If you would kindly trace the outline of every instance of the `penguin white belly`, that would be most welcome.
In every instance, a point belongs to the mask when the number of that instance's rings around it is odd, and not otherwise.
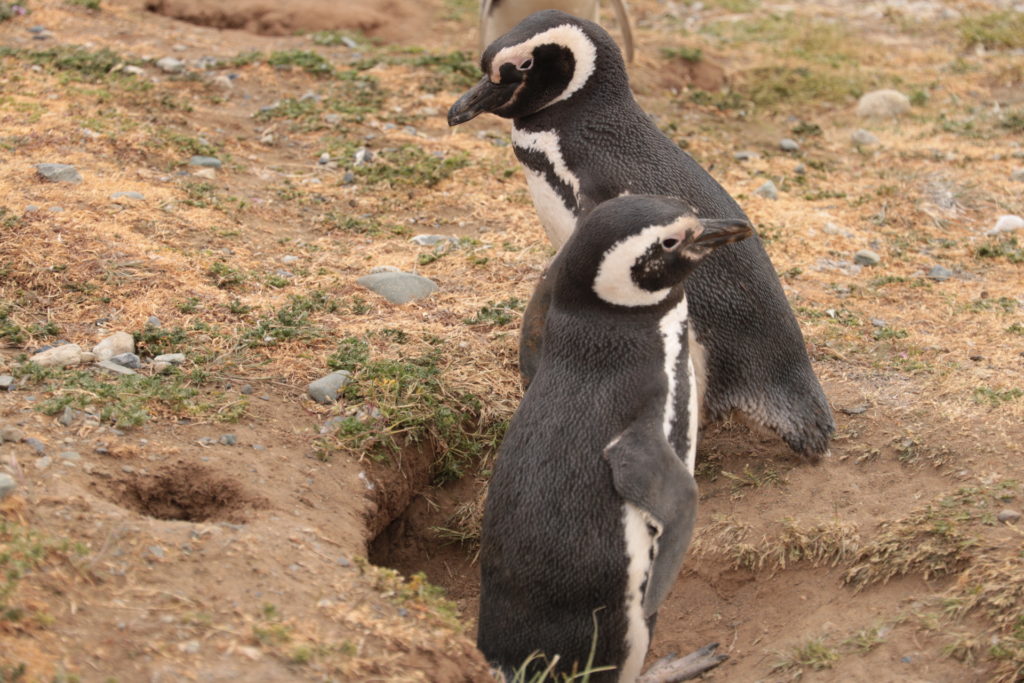
[[[562,155],[558,135],[553,131],[526,131],[513,126],[511,136],[514,147],[519,151],[542,155],[543,161],[542,168],[535,168],[528,164],[523,164],[529,190],[542,224],[549,239],[557,250],[565,243],[575,228],[580,194],[580,180],[568,167]],[[553,182],[559,184],[557,189]]]
[[[554,247],[558,249],[568,240],[576,224],[576,216],[564,203],[560,195],[546,180],[543,175],[524,167],[527,185],[542,225],[548,238]]]
[[[623,502],[623,524],[628,562],[625,601],[627,628],[626,637],[627,655],[620,669],[619,678],[620,683],[631,683],[639,676],[650,644],[650,633],[644,613],[643,587],[648,578],[656,551],[656,542],[649,525],[650,516],[636,506],[628,502]]]

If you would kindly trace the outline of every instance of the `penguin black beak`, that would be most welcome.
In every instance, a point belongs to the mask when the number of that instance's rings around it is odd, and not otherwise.
[[[486,76],[458,99],[451,107],[448,112],[448,126],[455,126],[469,121],[483,113],[492,112],[509,102],[512,98],[519,83],[495,84]]]

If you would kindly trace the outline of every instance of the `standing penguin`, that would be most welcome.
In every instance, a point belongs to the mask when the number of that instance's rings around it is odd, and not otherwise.
[[[532,13],[546,9],[557,9],[576,16],[588,19],[594,22],[598,22],[599,4],[598,0],[482,0],[480,12],[480,37],[482,50],[500,36],[508,31]],[[627,61],[632,62],[634,53],[632,33],[628,14],[622,0],[611,0],[621,30]]]
[[[748,237],[752,229],[744,219],[697,219],[686,204],[675,198],[638,195],[607,200],[587,215],[551,264],[552,298],[545,324],[545,352],[502,443],[486,499],[481,541],[481,588],[478,645],[490,662],[509,675],[534,653],[542,653],[560,674],[607,666],[590,681],[636,681],[647,652],[658,609],[675,580],[693,529],[697,500],[693,469],[698,427],[696,380],[685,344],[680,344],[679,329],[687,327],[687,300],[682,283],[703,257],[722,245]],[[725,659],[708,647],[641,680],[682,680],[679,675],[700,673]],[[526,679],[547,666],[540,658],[527,667]]]
[[[695,161],[662,134],[633,98],[620,52],[606,32],[594,23],[554,10],[535,13],[488,47],[480,62],[486,76],[451,107],[447,119],[453,127],[488,111],[513,120],[512,140],[515,153],[526,171],[527,183],[546,233],[557,248],[567,241],[581,212],[601,202],[625,194],[648,193],[680,197],[697,215],[746,220],[746,216],[729,194]],[[755,237],[713,252],[688,284],[692,326],[688,341],[703,399],[703,417],[711,422],[737,411],[778,433],[794,451],[815,463],[827,450],[834,425],[829,405],[811,367],[800,330],[761,240]],[[543,277],[525,313],[520,350],[521,369],[529,381],[542,355],[543,322],[551,294],[551,280]]]

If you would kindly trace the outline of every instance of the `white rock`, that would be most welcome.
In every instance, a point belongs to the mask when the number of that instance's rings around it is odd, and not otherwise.
[[[907,112],[911,106],[909,98],[904,94],[892,89],[884,89],[867,93],[860,98],[857,107],[857,115],[866,118],[891,118],[898,117]]]
[[[1003,215],[998,218],[994,227],[985,233],[988,236],[993,236],[1001,233],[1012,232],[1019,230],[1024,229],[1024,218],[1016,215]]]
[[[81,363],[83,351],[79,345],[75,344],[63,344],[33,355],[29,360],[41,366],[48,367],[64,367]]]
[[[115,356],[125,353],[135,353],[135,345],[133,336],[129,333],[124,331],[118,331],[107,337],[93,347],[92,352],[95,356],[97,361],[105,361]]]
[[[206,179],[210,179],[211,180],[216,178],[216,169],[212,168],[201,168],[194,171],[193,170],[192,175]]]

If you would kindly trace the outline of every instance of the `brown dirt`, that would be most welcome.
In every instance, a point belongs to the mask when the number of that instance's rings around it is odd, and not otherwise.
[[[148,424],[124,430],[78,416],[69,428],[34,409],[52,393],[42,385],[0,395],[0,421],[45,442],[53,462],[44,468],[28,444],[0,444],[0,467],[18,480],[18,492],[0,506],[6,552],[12,527],[30,529],[48,549],[17,584],[11,603],[27,617],[0,620],[0,675],[23,663],[29,680],[431,680],[487,680],[486,665],[471,644],[478,589],[473,539],[491,451],[464,478],[440,488],[428,486],[436,449],[425,443],[383,463],[361,453],[319,453],[316,442],[325,421],[357,406],[318,407],[302,395],[342,337],[368,338],[372,357],[410,357],[443,339],[442,373],[450,391],[486,397],[479,420],[507,420],[521,395],[515,362],[516,325],[464,323],[486,305],[513,296],[525,301],[550,254],[506,140],[506,123],[484,118],[449,132],[443,115],[460,90],[442,70],[415,66],[404,48],[318,46],[297,30],[355,29],[438,54],[475,47],[475,9],[468,3],[361,3],[358,11],[340,4],[154,2],[105,0],[97,13],[58,0],[36,0],[30,17],[0,23],[0,43],[21,51],[84,43],[133,57],[232,58],[250,52],[315,50],[337,66],[381,56],[366,72],[384,91],[379,109],[336,125],[324,118],[259,120],[259,108],[309,92],[331,98],[338,83],[261,62],[167,78],[146,62],[148,88],[87,83],[16,57],[0,57],[0,204],[23,220],[0,227],[0,300],[23,328],[53,321],[65,339],[88,347],[114,329],[141,331],[148,315],[185,330],[205,354],[185,369],[205,372],[195,409],[154,406]],[[801,466],[776,439],[732,422],[706,430],[699,453],[700,515],[697,537],[659,622],[651,657],[719,641],[731,660],[708,678],[724,680],[982,681],[1020,676],[993,645],[1020,606],[972,606],[991,590],[998,599],[1019,583],[1020,530],[993,522],[999,507],[1020,508],[1024,433],[1024,345],[1012,325],[1024,324],[1022,263],[977,256],[996,214],[1024,212],[1020,188],[1008,176],[1022,164],[1017,133],[992,119],[1020,102],[1021,72],[1010,53],[965,49],[944,20],[910,21],[897,10],[838,3],[709,3],[697,23],[737,24],[775,12],[840,25],[857,37],[830,69],[852,63],[875,81],[926,94],[905,119],[870,123],[855,118],[853,97],[733,110],[690,99],[693,91],[750,85],[759,66],[803,63],[766,42],[716,39],[697,32],[675,5],[636,0],[636,89],[641,103],[738,198],[759,227],[803,327],[813,361],[836,411],[838,430],[832,453],[820,466]],[[921,547],[965,534],[940,571],[922,561],[888,581],[857,588],[849,582],[852,567],[885,563],[859,554],[896,527],[931,508],[953,514],[921,524]],[[351,143],[384,158],[406,145],[470,162],[434,187],[342,182]],[[311,335],[266,346],[242,346],[246,334],[295,294],[328,291],[341,306],[313,314]],[[442,286],[430,300],[391,307],[353,284],[369,267],[382,264],[420,271]],[[427,264],[405,234],[353,232],[331,223],[331,212],[422,232],[468,236],[471,245]],[[203,139],[226,161],[212,180],[193,176],[182,143]],[[74,163],[86,180],[73,188],[40,182],[32,165],[46,161]],[[867,246],[883,256],[883,266],[851,273],[827,265]],[[793,651],[819,640],[838,654],[828,669],[794,661]],[[405,582],[382,567],[427,574],[461,609],[455,618],[418,577]],[[49,337],[33,332],[27,341],[0,348],[0,374]],[[659,50],[684,46],[714,56],[713,61],[666,63]],[[283,253],[302,257],[287,287],[268,286]],[[210,278],[216,262],[241,270],[249,279],[231,289]],[[859,150],[848,139],[859,126],[869,128],[884,144]],[[935,262],[949,266],[956,276],[939,284],[922,277]],[[782,190],[776,202],[753,194],[770,177]],[[110,202],[111,192],[144,192],[136,205]],[[780,137],[799,137],[799,155],[778,152]],[[25,29],[39,23],[54,34],[36,42]],[[821,126],[821,134],[792,132],[801,120]],[[377,335],[382,328],[407,332],[406,343]],[[338,169],[316,163],[324,150],[341,161]],[[741,148],[760,156],[742,164],[732,157]],[[212,198],[192,195],[200,181],[211,185]],[[216,443],[226,431],[238,436],[235,447]],[[220,422],[241,405],[238,423]],[[231,72],[229,87],[211,77]],[[878,629],[877,643],[857,634]]]

